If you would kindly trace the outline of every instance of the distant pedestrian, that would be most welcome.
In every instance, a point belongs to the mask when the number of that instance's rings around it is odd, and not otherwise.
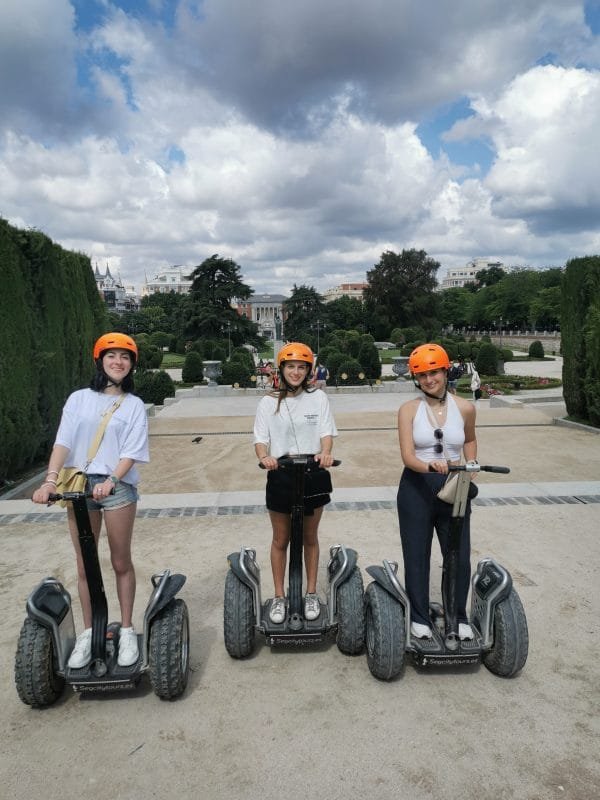
[[[452,394],[456,394],[456,390],[458,381],[461,376],[462,378],[462,371],[459,365],[453,363],[448,370],[448,391]]]
[[[481,380],[479,375],[474,365],[473,366],[472,371],[471,382],[470,387],[473,394],[473,400],[476,401],[481,398],[482,394],[481,387]]]
[[[316,388],[321,389],[325,389],[327,381],[329,377],[329,373],[327,368],[319,361],[315,373],[315,382]]]

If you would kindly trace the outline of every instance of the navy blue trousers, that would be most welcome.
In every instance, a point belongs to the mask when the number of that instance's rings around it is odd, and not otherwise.
[[[433,533],[435,529],[443,556],[448,546],[452,506],[438,499],[436,495],[447,477],[434,473],[422,474],[405,468],[402,474],[397,495],[397,504],[405,572],[405,586],[411,606],[411,621],[430,626],[429,604],[430,567]],[[471,575],[470,556],[470,524],[471,504],[469,500],[464,520],[459,553],[457,599],[458,603],[457,614],[459,623],[468,621],[466,607]]]

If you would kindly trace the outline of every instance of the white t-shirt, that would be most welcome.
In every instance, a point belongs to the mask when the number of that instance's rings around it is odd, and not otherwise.
[[[297,396],[283,399],[276,414],[278,397],[265,396],[259,401],[254,426],[254,444],[262,443],[268,446],[270,455],[276,458],[288,454],[315,454],[321,452],[321,439],[326,436],[337,436],[337,429],[331,412],[327,395],[319,389],[309,392],[303,391]]]
[[[149,461],[147,412],[141,399],[131,394],[125,394],[120,406],[112,415],[107,426],[97,454],[85,470],[89,474],[102,474],[111,475],[121,458],[130,458],[137,462],[145,463]],[[84,469],[87,462],[87,453],[100,425],[103,413],[112,407],[117,399],[115,395],[105,394],[88,389],[82,389],[71,394],[65,403],[55,443],[70,449],[64,465]],[[124,482],[137,485],[140,475],[134,465],[122,478]]]

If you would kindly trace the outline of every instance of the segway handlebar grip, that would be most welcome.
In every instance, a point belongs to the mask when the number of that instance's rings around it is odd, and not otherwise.
[[[281,466],[293,466],[293,457],[287,456],[282,456],[277,459]],[[339,466],[342,462],[338,459],[334,459],[334,460],[331,466],[335,467]],[[258,463],[259,468],[266,469],[261,460]],[[305,456],[305,458],[314,458],[311,456]]]
[[[483,471],[495,473],[506,474],[510,474],[510,468],[503,466],[482,466],[479,468]]]

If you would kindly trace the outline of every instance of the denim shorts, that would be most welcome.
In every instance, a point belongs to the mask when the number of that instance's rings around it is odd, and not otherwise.
[[[131,484],[120,481],[115,487],[115,492],[99,501],[92,498],[87,499],[87,509],[96,511],[107,510],[114,510],[125,507],[133,503],[137,502],[138,498],[137,488]],[[98,484],[105,482],[108,477],[107,475],[89,474],[85,490],[90,491]]]

